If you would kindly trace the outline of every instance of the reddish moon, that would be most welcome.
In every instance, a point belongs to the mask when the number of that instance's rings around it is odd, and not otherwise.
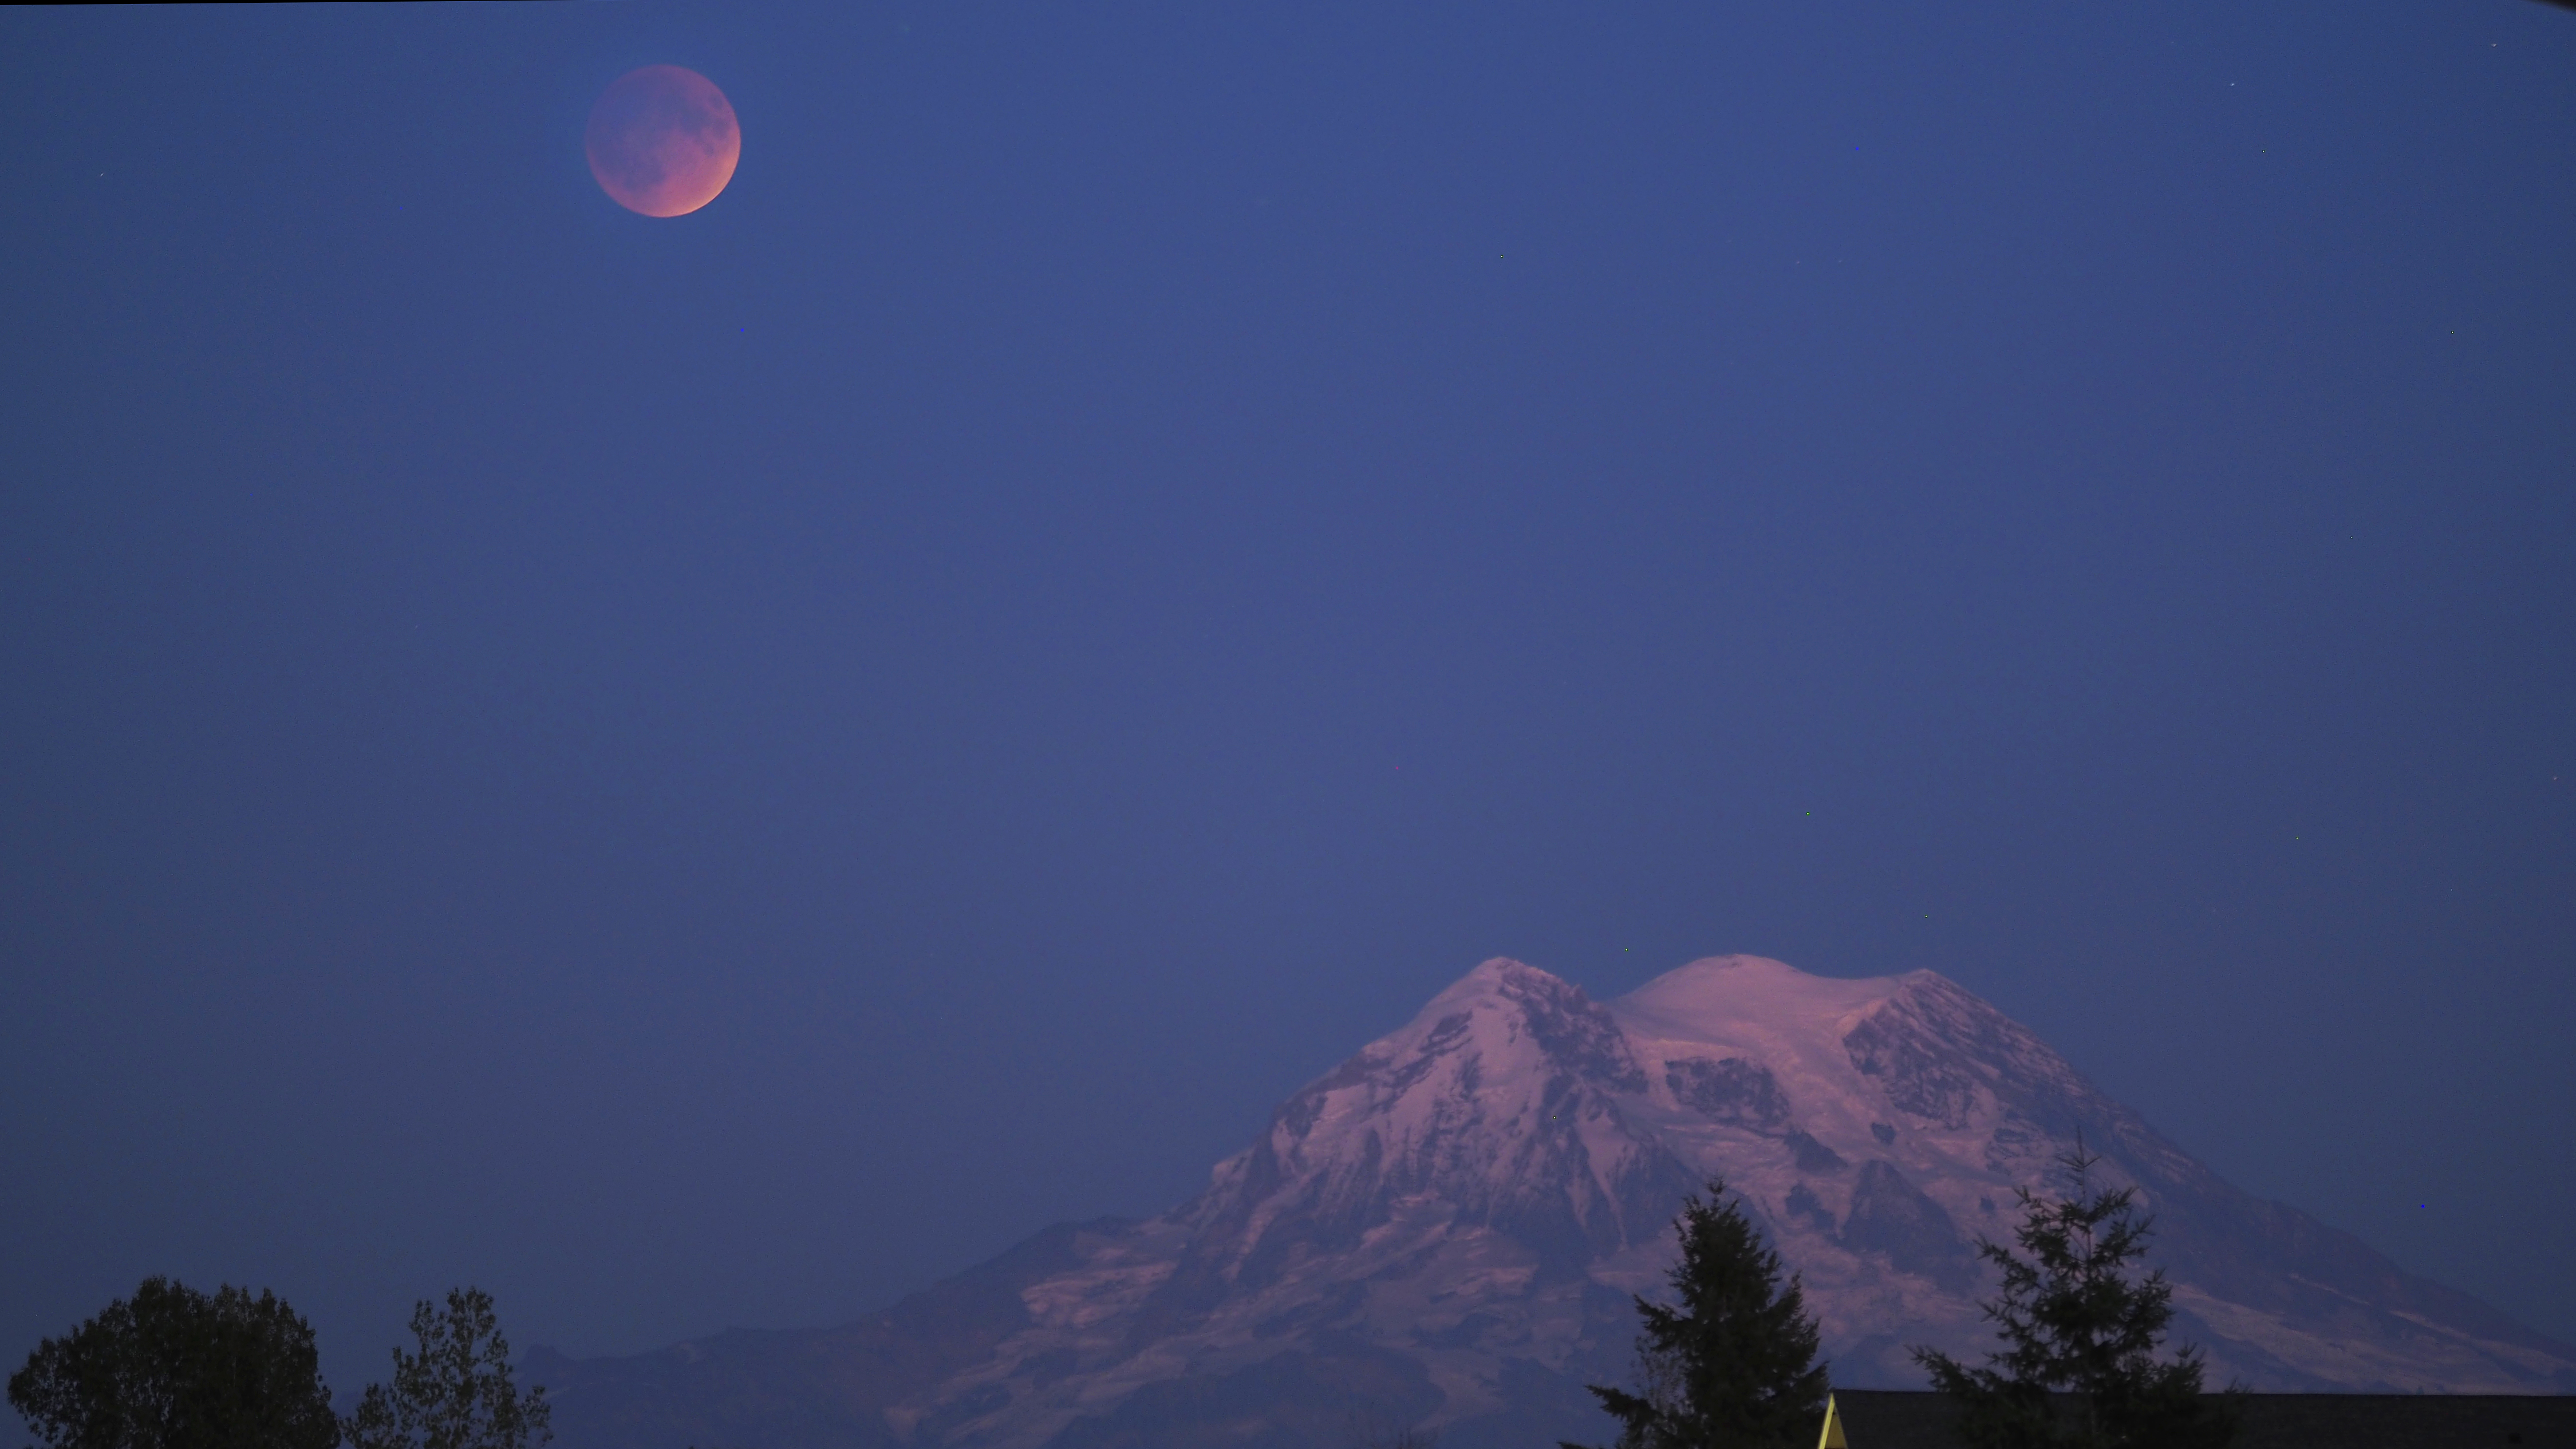
[[[654,65],[632,71],[612,83],[593,106],[584,137],[591,171],[604,191],[622,206],[644,215],[667,219],[701,209],[723,191],[733,175],[740,155],[740,133],[736,115],[723,93],[701,74],[678,66]]]

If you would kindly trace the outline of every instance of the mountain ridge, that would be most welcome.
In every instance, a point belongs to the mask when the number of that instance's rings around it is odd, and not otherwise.
[[[1606,1426],[1580,1385],[1624,1377],[1635,1326],[1630,1293],[1660,1293],[1680,1197],[1720,1173],[1805,1283],[1839,1384],[1916,1383],[1906,1344],[1980,1352],[1978,1236],[2009,1238],[2014,1187],[2041,1185],[2077,1132],[2160,1221],[2151,1259],[2176,1281],[2177,1336],[2203,1343],[2217,1373],[2267,1387],[2539,1392],[2576,1390],[2576,1354],[2466,1295],[2409,1275],[2349,1235],[2235,1188],[2098,1088],[2028,1029],[1935,972],[1845,980],[1740,955],[1697,960],[1604,1003],[1537,967],[1494,957],[1434,996],[1413,1018],[1289,1096],[1250,1145],[1215,1165],[1205,1190],[1156,1218],[1062,1224],[879,1315],[831,1329],[721,1335],[626,1359],[576,1361],[539,1350],[530,1369],[551,1376],[565,1449],[696,1444],[954,1446],[958,1449],[1154,1449],[1347,1442],[1353,1404],[1386,1422],[1438,1427],[1457,1449],[1548,1437],[1598,1437]]]

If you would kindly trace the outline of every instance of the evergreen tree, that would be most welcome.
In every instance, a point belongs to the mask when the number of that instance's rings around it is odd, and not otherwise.
[[[1638,1392],[1594,1384],[1590,1389],[1622,1427],[1616,1449],[1804,1449],[1816,1434],[1825,1405],[1826,1369],[1815,1363],[1819,1333],[1804,1311],[1802,1288],[1794,1274],[1782,1285],[1782,1264],[1735,1202],[1726,1201],[1723,1180],[1710,1181],[1707,1200],[1690,1196],[1676,1222],[1682,1253],[1670,1276],[1676,1307],[1635,1299],[1643,1323],[1638,1343]]]
[[[2142,1258],[2153,1221],[2132,1211],[2136,1188],[2100,1189],[2092,1177],[2100,1156],[2086,1152],[2079,1135],[2075,1149],[2057,1159],[2072,1178],[2072,1196],[2060,1201],[2018,1189],[2025,1219],[2015,1235],[2024,1257],[1981,1237],[1978,1250],[2001,1274],[2000,1291],[1982,1309],[2005,1343],[1984,1368],[1967,1368],[1928,1346],[1911,1350],[1939,1389],[1960,1401],[1959,1434],[1974,1449],[2219,1449],[2234,1439],[2237,1403],[2231,1395],[2214,1402],[2204,1396],[2202,1351],[2187,1344],[2168,1362],[2155,1356],[2172,1316],[2170,1285],[2160,1269],[2138,1279],[2130,1266]],[[2051,1394],[2070,1395],[2072,1403],[2052,1402]]]
[[[345,1427],[353,1449],[528,1449],[551,1440],[550,1411],[541,1386],[522,1393],[514,1387],[507,1343],[498,1326],[489,1295],[476,1288],[450,1290],[443,1313],[426,1300],[417,1303],[411,1324],[418,1351],[395,1349],[392,1385],[370,1385]]]
[[[330,1449],[340,1438],[309,1325],[274,1294],[223,1285],[213,1297],[156,1276],[61,1339],[45,1339],[7,1384],[8,1399],[49,1449]]]

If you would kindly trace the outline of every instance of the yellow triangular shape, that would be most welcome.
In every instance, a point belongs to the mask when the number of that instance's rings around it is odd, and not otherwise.
[[[1832,1396],[1829,1395],[1818,1449],[1848,1449],[1846,1437]]]

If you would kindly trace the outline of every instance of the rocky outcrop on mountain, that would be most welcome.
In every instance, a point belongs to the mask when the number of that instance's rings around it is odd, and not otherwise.
[[[861,1445],[1010,1449],[1275,1449],[1352,1443],[1370,1424],[1436,1427],[1452,1449],[1601,1437],[1605,1426],[1581,1384],[1624,1376],[1636,1327],[1630,1294],[1659,1292],[1672,1249],[1669,1225],[1684,1195],[1721,1174],[1804,1281],[1838,1385],[1918,1384],[1905,1346],[1924,1342],[1972,1356],[1984,1347],[1976,1237],[2009,1238],[2018,1186],[2043,1188],[2078,1132],[2159,1222],[2153,1257],[2175,1280],[2178,1334],[2207,1347],[2215,1373],[2264,1388],[2576,1392],[2576,1354],[2463,1295],[2406,1274],[2350,1236],[2231,1187],[2092,1085],[2028,1031],[1939,975],[1832,980],[1752,957],[1697,961],[1606,1004],[1529,965],[1490,960],[1435,998],[1414,1020],[1291,1097],[1249,1149],[1217,1165],[1207,1191],[1158,1219],[1062,1226],[878,1316],[830,1330],[726,1334],[635,1358],[579,1361],[532,1354],[566,1449]]]

